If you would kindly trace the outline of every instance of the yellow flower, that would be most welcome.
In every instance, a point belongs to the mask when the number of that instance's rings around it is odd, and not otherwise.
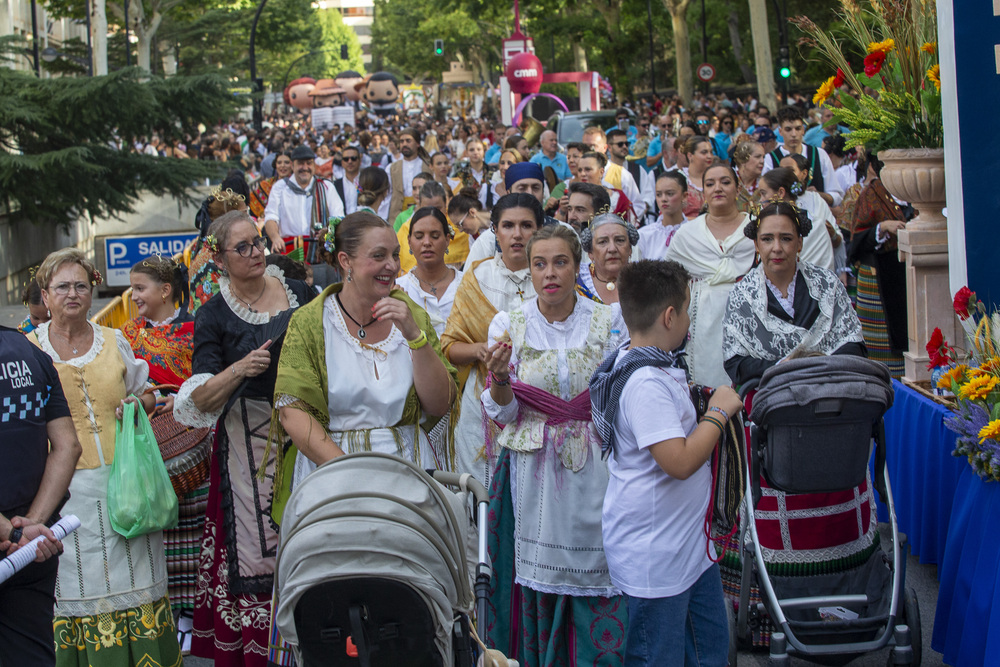
[[[894,40],[890,38],[880,42],[873,42],[868,45],[868,53],[881,52],[887,54],[893,50],[894,50],[895,46]]]
[[[835,84],[836,76],[831,76],[818,88],[813,98],[813,105],[820,105],[828,99],[832,95],[835,90]]]
[[[941,85],[940,76],[940,68],[939,64],[934,64],[927,72],[927,76],[929,80],[933,82],[938,92],[940,92]]]
[[[970,370],[970,377],[975,377],[987,375],[991,375],[1000,377],[1000,357],[993,357],[984,362],[977,368]]]
[[[921,51],[926,53],[930,55],[935,55],[937,48],[936,42],[925,42],[921,47]]]
[[[965,379],[966,374],[969,370],[967,365],[961,364],[945,372],[939,379],[937,386],[938,388],[950,390],[953,382],[960,383]]]
[[[980,444],[982,444],[987,440],[1000,440],[1000,419],[991,421],[978,432]]]
[[[981,399],[985,399],[990,393],[1000,382],[995,376],[984,375],[983,376],[975,377],[960,387],[959,394],[961,398],[969,400]]]

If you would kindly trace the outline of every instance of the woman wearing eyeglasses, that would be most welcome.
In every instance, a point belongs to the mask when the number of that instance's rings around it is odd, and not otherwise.
[[[219,293],[207,302],[196,313],[191,378],[183,384],[175,400],[174,415],[178,422],[195,427],[217,426],[204,536],[196,590],[192,655],[213,659],[216,665],[267,665],[272,588],[277,536],[270,520],[275,455],[265,455],[270,427],[277,361],[292,311],[309,301],[313,293],[304,282],[285,278],[276,266],[265,267],[264,242],[251,218],[244,211],[232,211],[214,221],[205,240],[214,250],[214,260],[224,274],[219,281]]]
[[[28,337],[54,360],[82,449],[69,488],[70,495],[60,512],[78,516],[82,526],[63,541],[64,557],[57,576],[54,626],[57,664],[112,664],[127,667],[142,664],[179,665],[181,658],[167,590],[167,572],[162,530],[127,540],[112,529],[108,512],[108,482],[116,451],[116,417],[125,400],[137,401],[148,414],[153,408],[153,396],[142,394],[150,370],[146,362],[135,357],[123,333],[88,322],[93,286],[100,283],[100,274],[78,249],[68,248],[49,254],[35,274],[52,319],[39,325]],[[27,516],[25,530],[46,518]],[[7,461],[7,465],[23,465],[27,461]]]

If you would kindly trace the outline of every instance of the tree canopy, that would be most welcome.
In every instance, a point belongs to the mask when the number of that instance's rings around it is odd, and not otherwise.
[[[12,218],[37,223],[69,224],[84,213],[101,218],[131,211],[141,193],[166,194],[189,200],[192,183],[218,173],[218,163],[147,156],[119,149],[155,132],[164,137],[179,137],[183,131],[200,123],[211,124],[232,116],[239,101],[228,90],[229,82],[217,75],[143,79],[145,73],[136,67],[119,70],[106,76],[39,79],[30,74],[0,67],[0,195]]]

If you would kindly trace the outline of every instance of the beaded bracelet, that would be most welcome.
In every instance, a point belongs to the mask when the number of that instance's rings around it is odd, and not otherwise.
[[[491,379],[491,383],[500,386],[510,386],[510,380],[509,375],[506,380],[502,380],[491,371],[489,374]]]
[[[723,417],[725,422],[727,422],[731,419],[729,415],[723,408],[715,406],[710,406],[708,409],[709,412],[716,412],[720,413]]]

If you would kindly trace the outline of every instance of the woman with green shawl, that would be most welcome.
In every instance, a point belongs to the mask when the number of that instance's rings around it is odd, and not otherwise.
[[[281,427],[294,446],[280,453],[280,473],[275,482],[274,519],[279,522],[291,487],[321,464],[346,453],[376,451],[392,454],[427,468],[440,468],[442,453],[434,451],[424,431],[449,412],[457,393],[454,368],[445,360],[428,314],[393,285],[399,270],[399,244],[391,227],[375,214],[357,211],[336,224],[331,251],[335,253],[344,283],[333,285],[292,317],[279,365],[274,396]],[[285,442],[280,433],[272,442]]]

